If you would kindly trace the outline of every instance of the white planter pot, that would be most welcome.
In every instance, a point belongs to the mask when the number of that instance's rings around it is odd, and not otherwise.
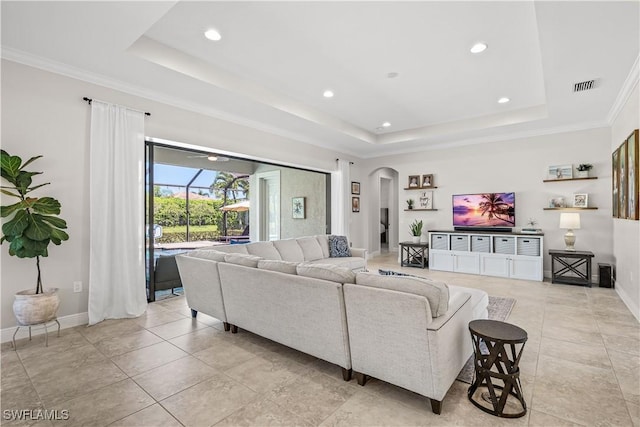
[[[52,320],[56,318],[57,312],[59,305],[58,288],[44,289],[44,293],[36,294],[34,290],[27,290],[21,291],[15,294],[15,299],[13,305],[13,309],[18,325],[22,326],[26,326],[44,323]]]
[[[589,171],[587,170],[585,171],[578,171],[578,177],[581,178],[585,178],[589,177]]]
[[[420,243],[421,239],[421,236],[412,236],[412,239],[413,243]]]

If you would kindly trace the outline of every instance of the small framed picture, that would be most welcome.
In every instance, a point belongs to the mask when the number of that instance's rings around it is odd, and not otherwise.
[[[358,182],[351,182],[351,194],[356,195],[360,195],[360,183]]]
[[[573,196],[573,207],[577,207],[584,208],[588,207],[588,194],[584,193],[575,193]]]
[[[420,175],[410,175],[408,178],[408,188],[420,188]]]
[[[360,212],[360,198],[358,197],[352,197],[352,212]]]
[[[433,191],[423,191],[420,193],[419,202],[419,208],[422,209],[433,209]]]
[[[422,176],[421,187],[424,188],[429,188],[433,187],[433,174],[423,174]]]
[[[549,200],[549,204],[548,207],[551,208],[561,208],[565,207],[564,197],[554,197]]]
[[[573,165],[561,165],[559,166],[550,166],[548,169],[548,179],[556,180],[569,179],[573,178]]]
[[[292,200],[292,218],[295,219],[305,219],[305,197],[293,197]]]

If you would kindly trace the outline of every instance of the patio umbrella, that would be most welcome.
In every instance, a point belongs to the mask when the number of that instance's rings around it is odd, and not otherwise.
[[[224,211],[241,212],[248,211],[250,206],[250,202],[249,200],[245,200],[240,202],[225,206],[220,209]]]

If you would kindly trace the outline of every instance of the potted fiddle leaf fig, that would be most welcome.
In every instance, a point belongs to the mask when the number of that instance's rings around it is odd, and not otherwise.
[[[35,197],[31,193],[51,183],[32,185],[32,177],[42,173],[26,171],[25,167],[42,156],[35,156],[23,163],[21,157],[9,155],[5,150],[0,150],[1,177],[11,185],[0,187],[2,193],[12,198],[15,203],[0,206],[0,216],[6,221],[2,226],[2,235],[0,243],[9,242],[9,255],[21,258],[36,258],[37,280],[35,288],[16,292],[13,308],[18,325],[25,326],[44,323],[55,319],[59,303],[57,288],[43,288],[39,258],[48,256],[48,248],[51,242],[58,246],[69,238],[68,234],[62,230],[67,228],[66,222],[59,216],[61,208],[59,201],[51,197]]]

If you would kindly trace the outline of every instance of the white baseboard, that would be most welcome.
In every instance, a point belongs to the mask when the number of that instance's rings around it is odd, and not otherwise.
[[[640,322],[640,307],[636,306],[631,299],[627,293],[620,287],[616,285],[615,289],[620,298],[629,309],[635,318]]]
[[[88,312],[84,312],[61,317],[59,317],[58,320],[62,329],[88,324]],[[13,335],[16,330],[17,326],[6,328],[1,330],[1,342],[3,343],[11,341],[13,339]],[[16,336],[16,340],[29,337],[29,327],[21,327]],[[45,331],[43,326],[32,326],[32,336],[44,334]],[[55,334],[57,330],[57,325],[55,323],[48,323],[47,327],[50,334]]]

